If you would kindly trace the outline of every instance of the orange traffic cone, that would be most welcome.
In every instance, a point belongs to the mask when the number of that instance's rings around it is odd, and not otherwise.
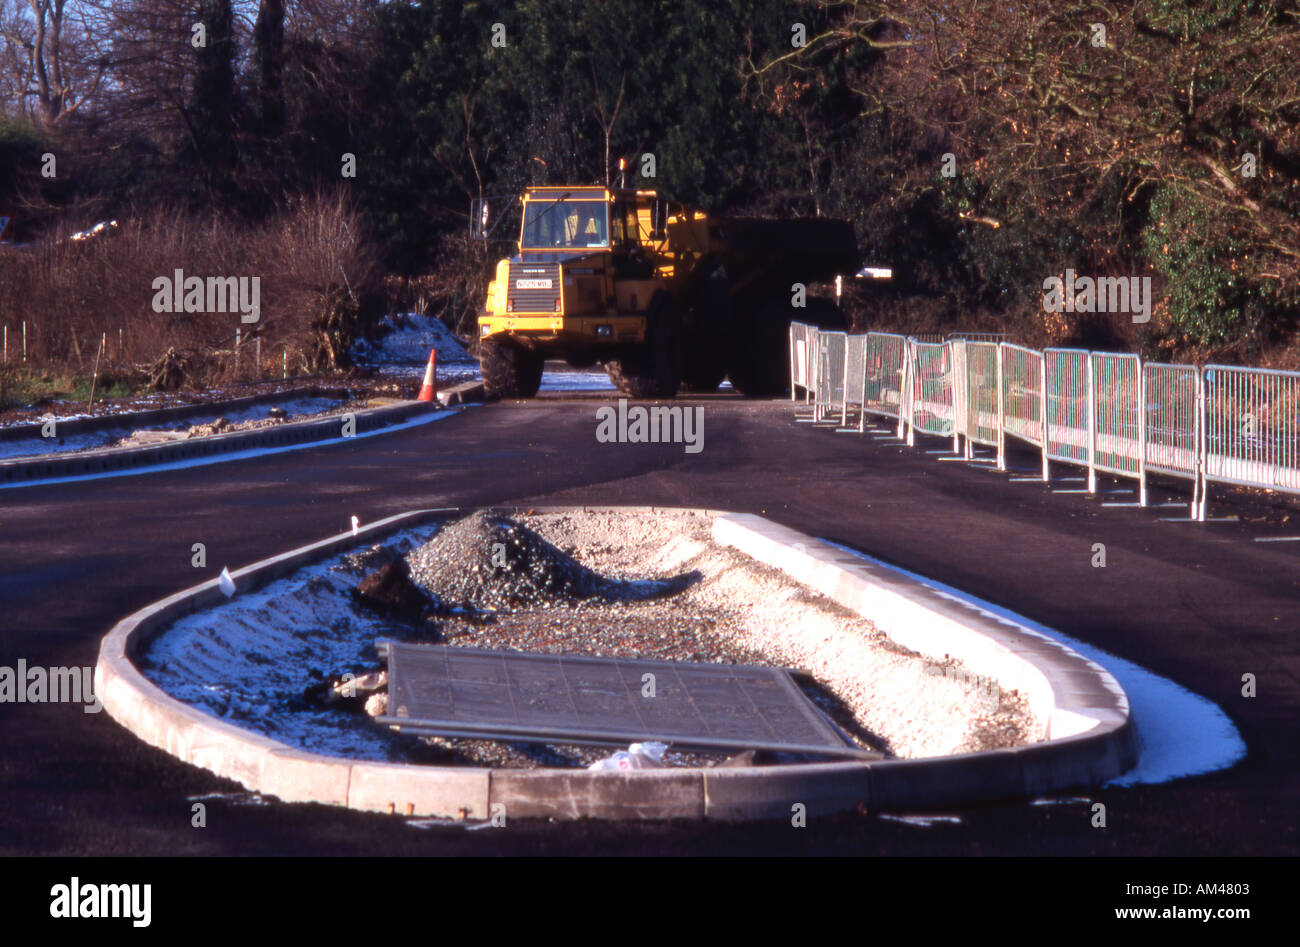
[[[418,396],[418,400],[427,402],[435,400],[436,396],[436,349],[432,349],[429,358],[423,383]]]

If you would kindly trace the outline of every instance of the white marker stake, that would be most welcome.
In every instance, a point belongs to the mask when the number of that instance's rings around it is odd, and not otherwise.
[[[218,582],[218,586],[224,595],[228,598],[232,597],[236,590],[235,584],[226,567],[223,566]]]

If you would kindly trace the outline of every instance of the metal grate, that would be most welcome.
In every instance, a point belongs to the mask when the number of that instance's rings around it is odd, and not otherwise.
[[[558,264],[512,262],[509,267],[507,295],[513,302],[512,313],[554,313],[557,299],[561,298],[561,285],[560,268]]]
[[[763,749],[876,758],[878,754],[860,749],[807,699],[785,670],[778,668],[491,651],[468,648],[388,642],[389,713],[376,719],[403,732],[444,736],[574,743],[615,744],[652,740],[692,749]],[[646,675],[653,675],[653,696],[646,696]]]

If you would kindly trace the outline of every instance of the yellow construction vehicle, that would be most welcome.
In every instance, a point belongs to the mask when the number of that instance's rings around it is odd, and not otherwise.
[[[621,187],[530,187],[522,196],[522,218],[516,255],[499,261],[478,321],[478,356],[488,397],[532,397],[539,388],[545,359],[562,359],[579,368],[602,362],[616,387],[634,398],[671,398],[681,385],[690,391],[713,391],[727,375],[736,389],[752,396],[778,393],[788,386],[787,327],[793,317],[829,328],[843,328],[844,320],[834,302],[808,298],[806,308],[797,307],[801,297],[795,285],[824,281],[856,269],[856,245],[849,223],[823,219],[764,220],[717,217],[664,201],[652,190]],[[470,213],[477,233],[487,235],[487,204],[477,204]]]

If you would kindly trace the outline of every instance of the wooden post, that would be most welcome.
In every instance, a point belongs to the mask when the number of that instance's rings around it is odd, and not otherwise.
[[[93,409],[94,395],[97,383],[98,370],[102,354],[106,345],[106,332],[101,335],[101,344],[97,353],[92,380],[92,387],[90,391],[90,396],[88,404],[88,410]]]

